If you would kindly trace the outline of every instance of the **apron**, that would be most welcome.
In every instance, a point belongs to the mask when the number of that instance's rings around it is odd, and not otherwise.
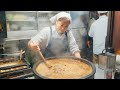
[[[65,38],[63,40],[56,38],[52,37],[52,29],[50,26],[50,31],[51,37],[50,35],[50,40],[46,49],[44,53],[44,57],[47,58],[49,57],[60,56],[64,55],[64,53],[68,53],[69,51],[69,49],[68,44],[69,46],[68,41],[67,32],[65,32]]]

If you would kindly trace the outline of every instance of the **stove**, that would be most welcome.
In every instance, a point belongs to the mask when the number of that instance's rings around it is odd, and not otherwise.
[[[0,79],[25,79],[29,78],[34,77],[34,74],[31,67],[30,66],[30,65],[26,59],[22,59],[21,61],[19,60],[15,60],[15,58],[0,58]]]

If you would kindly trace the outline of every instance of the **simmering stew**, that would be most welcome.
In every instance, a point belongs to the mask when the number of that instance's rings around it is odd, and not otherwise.
[[[92,67],[89,65],[79,60],[67,59],[54,59],[50,60],[47,60],[47,63],[51,65],[53,67],[49,68],[43,63],[40,63],[37,67],[36,69],[37,73],[38,73],[42,76],[52,79],[79,79],[84,77],[88,75],[92,72]]]

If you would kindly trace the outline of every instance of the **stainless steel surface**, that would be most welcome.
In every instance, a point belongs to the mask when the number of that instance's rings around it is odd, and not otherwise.
[[[111,53],[107,54],[106,56],[106,54],[102,55],[99,55],[99,60],[98,67],[102,69],[106,69],[110,68],[115,69],[116,59],[116,55]]]

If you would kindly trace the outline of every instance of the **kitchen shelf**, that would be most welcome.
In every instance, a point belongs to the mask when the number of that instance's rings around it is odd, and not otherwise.
[[[36,11],[39,13],[58,13],[62,11],[60,11]],[[67,12],[69,11],[64,11]]]
[[[17,12],[20,13],[18,12],[23,13],[30,13],[28,12],[33,13],[38,12],[36,11],[7,11],[7,13],[11,12],[9,13],[15,13]]]
[[[52,24],[49,19],[56,14],[62,11],[6,11],[6,17],[7,31],[7,35],[8,37],[6,38],[10,38],[7,40],[14,40],[25,39],[29,39],[33,36],[36,34],[34,33],[36,33],[43,29],[44,27],[52,25]]]
[[[52,11],[38,11],[38,13],[50,13],[54,11]]]
[[[11,31],[7,32],[8,38],[6,38],[6,41],[10,41],[19,40],[26,39],[30,39],[38,33],[38,30],[23,30],[19,31]]]
[[[19,21],[15,20],[5,20],[8,22],[25,22],[23,21],[28,22],[36,22],[36,20],[20,20],[22,21],[18,20]]]
[[[13,41],[24,40],[28,39],[29,40],[31,38],[18,38],[16,39],[12,38],[8,38],[4,40],[7,41]]]
[[[32,35],[30,33],[33,33],[33,31],[37,32],[35,31],[38,30],[37,21],[37,11],[6,11],[6,22],[7,24],[8,38],[12,38],[10,37],[12,36],[8,34],[11,34],[13,35],[12,37],[13,39],[13,36],[15,37],[18,38],[15,34],[16,34],[18,33],[16,32],[20,32],[18,34],[20,34],[22,39],[24,37],[22,35],[24,33],[28,34],[26,36]],[[29,31],[29,33],[25,33],[27,32],[25,31]],[[22,34],[21,33],[22,31]]]

